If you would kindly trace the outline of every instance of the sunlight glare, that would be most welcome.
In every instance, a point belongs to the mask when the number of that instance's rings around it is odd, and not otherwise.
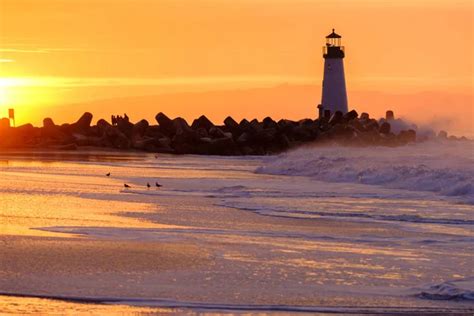
[[[0,77],[0,117],[5,117],[9,108],[14,108],[18,114],[17,117],[20,123],[27,123],[31,117],[32,109],[36,107],[51,104],[55,98],[53,98],[53,92],[48,82],[37,78],[13,77]]]

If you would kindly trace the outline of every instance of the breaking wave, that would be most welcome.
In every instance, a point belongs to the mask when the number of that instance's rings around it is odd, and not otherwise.
[[[300,176],[308,176],[320,181],[357,183],[382,186],[387,188],[434,192],[441,195],[455,197],[462,202],[474,204],[474,141],[447,141],[416,144],[394,148],[377,147],[367,148],[329,147],[305,147],[274,157],[267,158],[261,166],[255,172],[265,174]]]
[[[429,286],[421,290],[416,296],[426,299],[437,300],[457,300],[474,301],[474,278],[468,278],[460,280],[444,282],[436,285]]]

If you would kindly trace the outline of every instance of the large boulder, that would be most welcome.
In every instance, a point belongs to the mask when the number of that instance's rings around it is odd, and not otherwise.
[[[0,130],[5,130],[9,128],[10,128],[10,120],[7,118],[1,118],[0,121]]]
[[[380,125],[379,132],[382,134],[389,134],[391,130],[391,126],[390,123],[386,122],[384,122]]]
[[[205,138],[209,137],[209,134],[207,130],[203,128],[197,128],[195,131],[195,132],[199,138]]]
[[[290,148],[291,144],[289,138],[284,134],[279,134],[277,137],[277,144],[280,150],[284,150]]]
[[[79,146],[83,146],[100,147],[102,143],[102,139],[98,137],[87,136],[82,134],[76,133],[75,133],[72,135],[76,141],[73,142]]]
[[[335,125],[341,123],[343,120],[343,113],[340,111],[336,111],[331,117],[329,120],[329,124],[331,125]]]
[[[213,138],[221,138],[226,137],[226,136],[223,130],[218,127],[212,127],[209,131],[208,135]]]
[[[356,119],[353,119],[353,120],[349,122],[349,126],[350,125],[353,127],[358,131],[365,131],[364,125],[362,124],[360,120]]]
[[[89,135],[92,136],[101,136],[101,134],[100,130],[98,126],[94,125],[95,126],[91,126],[89,130]]]
[[[193,149],[192,149],[199,137],[198,136],[197,132],[192,129],[188,124],[185,119],[179,117],[172,120],[172,127],[175,132],[172,138],[172,145],[175,150],[179,153],[192,153]]]
[[[103,119],[99,119],[96,125],[99,131],[100,136],[101,135],[104,135],[106,130],[110,127],[112,127],[112,125],[105,120]]]
[[[156,141],[154,137],[149,137],[145,135],[149,126],[148,121],[144,119],[133,125],[131,132],[131,146],[136,149],[140,150],[149,151],[154,151],[156,147],[155,145]]]
[[[22,135],[29,136],[34,136],[36,135],[35,131],[36,129],[31,123],[27,123],[16,127],[15,130],[18,133]]]
[[[133,138],[131,141],[131,146],[135,149],[147,151],[152,152],[152,151],[156,151],[157,147],[156,144],[156,140],[152,138],[145,137],[143,138]]]
[[[240,129],[244,131],[247,131],[245,130],[251,129],[251,127],[250,122],[246,119],[242,119],[239,124]]]
[[[239,127],[239,123],[238,123],[230,116],[229,116],[224,120],[224,124],[230,131],[237,130]]]
[[[370,117],[368,113],[364,112],[360,114],[359,120],[363,123],[367,123],[370,119]]]
[[[309,118],[304,118],[306,119],[302,119],[298,121],[298,125],[303,126],[304,126],[308,127],[313,126],[314,122],[313,120]]]
[[[171,135],[175,133],[175,131],[173,125],[173,121],[163,113],[161,112],[155,116],[155,118],[158,123],[160,127],[161,132],[167,135]]]
[[[386,111],[386,118],[385,118],[388,122],[389,120],[393,120],[395,119],[394,114],[395,113],[391,110],[387,110],[389,111]]]
[[[72,134],[74,131],[74,124],[64,123],[59,126],[60,131],[66,134]]]
[[[194,129],[202,128],[208,131],[213,127],[214,127],[214,125],[206,116],[202,115],[197,119],[194,120],[191,127]]]
[[[352,126],[343,124],[339,124],[330,129],[328,133],[328,134],[331,139],[335,139],[339,141],[343,141],[351,139],[352,137],[356,135],[356,131],[355,130]]]
[[[237,143],[241,144],[245,144],[249,142],[251,138],[250,134],[249,134],[246,132],[242,133],[237,139]]]
[[[257,132],[263,129],[263,123],[260,122],[256,119],[252,119],[254,120],[250,121],[250,125],[252,129],[256,132]]]
[[[110,126],[105,130],[105,134],[102,138],[102,145],[104,146],[116,148],[121,149],[126,149],[130,148],[131,144],[130,139],[122,132],[119,129],[112,126]]]
[[[263,129],[263,124],[259,123],[258,120],[255,119],[250,122],[245,119],[243,119],[239,124],[240,129],[241,133],[246,133],[250,135],[255,135],[258,131]]]
[[[369,119],[364,125],[365,130],[368,131],[378,131],[379,129],[379,123],[374,119]]]
[[[21,147],[33,144],[35,140],[39,137],[38,129],[32,126],[34,125],[30,124],[25,124],[20,126],[19,126],[14,129],[14,138],[16,143]]]
[[[148,121],[144,119],[141,120],[132,126],[132,138],[135,138],[140,137],[140,138],[144,137],[149,125]]]
[[[43,128],[47,129],[51,128],[55,128],[56,126],[52,119],[50,118],[44,118],[43,121]]]
[[[232,133],[232,138],[233,136],[234,142],[242,133],[242,131],[239,124],[231,117],[229,116],[224,120],[224,124],[223,128],[228,132]]]
[[[86,112],[78,119],[78,121],[77,122],[73,124],[73,128],[76,133],[80,133],[81,134],[86,135],[89,131],[93,117],[92,113]]]
[[[157,139],[165,136],[165,134],[161,132],[161,130],[160,126],[156,125],[150,125],[147,129],[145,135],[146,136],[151,137]]]
[[[172,122],[173,130],[174,128],[175,132],[182,131],[186,131],[191,130],[191,128],[185,119],[180,117],[178,117],[172,120]]]
[[[311,127],[307,125],[298,125],[300,126],[296,126],[292,132],[291,136],[294,140],[303,142],[306,141],[311,141],[315,139],[317,135],[317,134],[316,130]]]
[[[369,130],[363,132],[357,133],[358,139],[359,139],[361,144],[368,145],[375,145],[378,141],[380,137],[380,134],[375,130]]]
[[[43,124],[42,131],[46,134],[48,134],[54,131],[59,130],[59,127],[56,125],[55,124],[51,118],[44,118],[43,120]]]
[[[171,139],[168,137],[165,136],[158,139],[157,140],[157,144],[162,148],[170,148],[171,150]]]
[[[156,140],[155,145],[157,147],[155,150],[155,152],[162,153],[174,153],[174,149],[171,146],[171,139],[168,137],[164,136]]]
[[[117,121],[117,127],[119,131],[123,133],[126,137],[131,138],[134,125],[134,124],[127,120],[123,119]]]
[[[118,133],[114,140],[113,145],[114,143],[115,148],[122,149],[129,149],[131,145],[131,143],[129,139],[122,133]]]
[[[297,123],[290,120],[284,119],[280,119],[277,124],[279,129],[282,133],[289,134],[291,134],[297,124]]]
[[[246,133],[250,135],[255,135],[258,130],[263,128],[259,123],[257,120],[252,120],[250,123],[248,120],[244,119],[239,123],[239,126],[241,133]]]
[[[70,132],[70,130],[62,128],[54,124],[53,120],[50,118],[45,118],[43,121],[43,126],[41,129],[41,137],[44,139],[48,139],[50,142],[55,143],[65,144],[74,143],[75,139]],[[83,133],[86,134],[87,130]]]
[[[276,129],[278,126],[277,122],[275,121],[270,117],[265,117],[262,122],[263,124],[263,128],[265,129],[269,128]]]
[[[416,132],[415,130],[411,129],[406,131],[401,131],[398,136],[398,139],[403,143],[415,142],[417,137]]]
[[[267,129],[262,129],[257,131],[253,138],[253,140],[257,143],[264,145],[269,145],[274,141],[275,137],[277,134],[277,129],[275,128],[265,128]]]
[[[343,119],[345,122],[349,122],[356,119],[358,116],[358,114],[356,110],[351,110],[343,115]]]
[[[214,151],[213,153],[215,153],[219,155],[235,155],[240,154],[238,147],[232,138],[226,137],[222,137],[224,138],[215,139],[213,140],[212,147]]]

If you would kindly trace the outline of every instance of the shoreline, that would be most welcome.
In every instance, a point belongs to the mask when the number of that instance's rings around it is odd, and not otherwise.
[[[435,310],[461,314],[474,308],[470,300],[458,301],[446,294],[444,301],[418,296],[425,291],[438,295],[437,285],[470,277],[468,240],[472,234],[467,225],[432,223],[422,220],[407,222],[413,208],[420,219],[444,218],[457,213],[465,219],[468,209],[453,202],[439,203],[432,201],[433,195],[357,184],[317,182],[305,177],[296,178],[254,173],[254,158],[189,157],[158,159],[148,155],[133,163],[121,162],[103,165],[100,161],[49,164],[11,163],[0,181],[2,192],[2,218],[6,218],[6,227],[42,227],[54,232],[78,234],[71,238],[18,236],[19,230],[12,229],[13,236],[0,237],[2,274],[0,285],[2,292],[69,298],[109,298],[122,300],[111,304],[78,304],[79,308],[109,310],[139,308],[143,305],[156,305],[146,311],[180,312],[238,313],[253,312],[275,314],[273,306],[296,308],[309,307],[313,311],[351,313],[366,308],[368,312],[420,314],[423,310],[432,315]],[[35,306],[30,297],[12,299],[10,306]],[[384,215],[388,209],[392,217],[388,222],[373,217],[366,219],[350,214]],[[55,300],[44,303],[47,310],[61,309],[66,303]],[[165,186],[159,189],[147,189],[146,183],[156,179]],[[178,311],[164,305],[162,299],[177,307]],[[133,186],[129,191],[122,188],[124,182]],[[28,211],[35,205],[34,218]],[[27,193],[28,200],[18,199]],[[336,306],[347,306],[343,312]],[[111,170],[111,177],[104,176]]]
[[[466,307],[432,307],[428,306],[424,307],[388,306],[363,306],[351,307],[345,306],[337,307],[333,306],[277,305],[259,305],[206,303],[202,303],[182,301],[177,301],[166,299],[144,299],[101,297],[52,296],[46,295],[22,294],[0,292],[0,297],[4,297],[24,299],[35,299],[57,301],[67,303],[86,305],[89,311],[93,310],[95,306],[117,308],[124,306],[131,308],[143,308],[142,312],[156,312],[160,311],[174,313],[184,314],[200,312],[212,313],[229,313],[236,314],[252,312],[257,312],[261,315],[277,315],[280,313],[296,313],[299,315],[318,313],[319,316],[322,312],[330,315],[365,314],[390,315],[394,314],[399,315],[428,315],[432,316],[443,315],[467,315],[474,312],[474,308]]]

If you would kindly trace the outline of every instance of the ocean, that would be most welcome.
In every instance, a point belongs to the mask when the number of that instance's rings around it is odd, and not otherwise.
[[[332,146],[306,146],[277,156],[249,157],[176,156],[123,152],[90,151],[68,152],[1,152],[0,160],[0,312],[16,314],[90,313],[103,314],[255,314],[332,313],[473,314],[474,308],[474,141],[446,141],[414,144],[396,148],[376,147],[356,148]]]

